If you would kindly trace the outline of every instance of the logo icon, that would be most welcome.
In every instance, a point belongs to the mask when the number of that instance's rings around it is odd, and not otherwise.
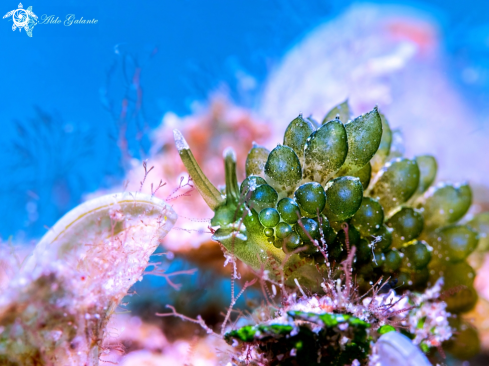
[[[22,28],[24,28],[28,36],[32,38],[32,31],[37,22],[38,17],[32,11],[32,6],[28,7],[27,10],[23,9],[23,5],[19,2],[18,8],[11,11],[6,14],[3,18],[12,17],[13,22],[12,29],[14,31],[18,28],[20,32]]]

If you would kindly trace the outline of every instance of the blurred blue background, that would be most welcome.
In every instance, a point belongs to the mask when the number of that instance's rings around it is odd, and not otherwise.
[[[142,98],[141,108],[127,126],[128,148],[132,157],[143,159],[149,150],[148,132],[160,124],[165,113],[171,111],[179,115],[189,114],[198,102],[204,103],[215,90],[225,93],[238,105],[254,108],[259,101],[266,78],[280,62],[283,56],[317,26],[336,17],[356,3],[349,1],[254,0],[238,1],[211,0],[147,1],[50,1],[28,0],[23,7],[31,6],[38,16],[56,14],[62,18],[67,12],[86,19],[99,19],[97,25],[36,25],[31,39],[22,31],[11,32],[11,20],[2,19],[0,23],[0,58],[2,85],[0,89],[0,172],[0,237],[5,240],[11,235],[21,242],[41,236],[60,216],[80,202],[82,195],[120,182],[125,172],[118,143],[120,116],[126,102],[128,115],[135,110],[138,98]],[[448,76],[479,112],[489,111],[489,41],[489,2],[485,0],[472,2],[434,0],[402,3],[427,15],[437,23]],[[3,1],[0,10],[2,15],[18,7],[17,1]],[[135,76],[143,94],[138,96],[134,85]],[[478,78],[467,75],[467,70],[476,71]],[[379,1],[375,4],[396,4]]]

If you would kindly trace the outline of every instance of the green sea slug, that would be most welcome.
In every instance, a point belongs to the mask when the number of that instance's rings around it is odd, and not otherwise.
[[[184,138],[178,130],[174,131],[175,142],[183,162],[204,200],[216,214],[210,223],[217,227],[213,237],[230,253],[259,273],[265,271],[268,279],[283,288],[300,286],[312,293],[324,293],[323,281],[347,275],[338,270],[345,262],[351,250],[355,248],[351,271],[360,295],[366,293],[379,278],[389,279],[389,285],[401,294],[407,290],[422,292],[442,277],[446,277],[443,289],[462,288],[461,292],[456,291],[446,300],[449,312],[458,313],[473,309],[478,296],[473,287],[473,271],[465,259],[478,247],[479,231],[485,236],[489,227],[481,214],[465,225],[459,223],[472,205],[471,186],[443,183],[433,186],[438,166],[434,157],[425,155],[410,159],[402,156],[392,148],[393,134],[385,117],[376,108],[352,120],[346,101],[331,110],[319,126],[301,115],[291,121],[285,131],[283,143],[270,151],[258,145],[252,146],[246,162],[246,179],[239,185],[236,172],[236,157],[230,148],[224,153],[225,189],[222,193],[208,180],[200,168]]]

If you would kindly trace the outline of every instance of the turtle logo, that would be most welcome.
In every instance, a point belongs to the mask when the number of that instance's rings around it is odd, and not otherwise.
[[[6,14],[3,18],[12,17],[13,22],[12,29],[14,31],[18,28],[20,32],[22,28],[24,28],[28,36],[32,38],[32,31],[37,22],[38,17],[32,11],[32,6],[28,7],[27,10],[23,9],[23,5],[19,2],[18,8],[11,11]]]

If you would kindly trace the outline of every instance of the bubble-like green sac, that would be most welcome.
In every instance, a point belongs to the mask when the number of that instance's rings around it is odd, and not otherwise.
[[[375,268],[382,268],[385,263],[386,257],[384,253],[374,253],[374,256],[372,260],[372,266]]]
[[[453,286],[463,285],[466,286],[472,286],[474,282],[476,275],[475,270],[465,261],[453,264],[451,263],[446,263],[441,265],[436,263],[434,267],[435,276],[432,280],[432,282],[441,277],[444,277],[444,283]],[[450,288],[445,285],[444,286],[446,289]]]
[[[474,216],[467,224],[469,226],[477,232],[479,233],[479,243],[477,249],[478,252],[485,252],[489,250],[489,212],[485,212]]]
[[[374,251],[379,253],[388,251],[390,249],[392,242],[392,229],[388,228],[384,223],[375,235],[374,240]]]
[[[436,177],[438,167],[436,160],[433,156],[427,155],[423,155],[421,156],[416,156],[415,159],[418,165],[420,172],[420,179],[417,191],[418,195],[422,194],[428,190],[428,189],[433,183]]]
[[[325,124],[330,121],[335,119],[338,115],[340,121],[344,123],[346,123],[350,120],[351,112],[348,102],[348,100],[345,100],[345,101],[340,104],[339,104],[334,107],[327,113],[322,122],[322,124]]]
[[[337,240],[336,239],[332,246],[328,246],[328,258],[330,262],[337,261],[335,262],[340,262],[344,256],[344,246],[337,244]]]
[[[348,237],[350,245],[350,247],[359,243],[361,238],[359,231],[353,226],[349,224],[348,231]],[[342,229],[338,231],[334,244],[334,246],[342,248],[346,251],[346,236],[345,231]]]
[[[246,161],[245,168],[246,174],[247,176],[254,175],[263,176],[265,164],[266,164],[270,151],[264,147],[254,143],[252,148],[248,154]]]
[[[357,275],[361,278],[368,278],[372,275],[373,271],[373,267],[371,262],[367,262],[369,263],[361,264],[361,265],[356,267],[356,271]]]
[[[447,296],[444,300],[447,304],[447,311],[454,313],[459,313],[469,311],[474,307],[478,299],[477,293],[473,286],[476,273],[471,266],[464,261],[455,264],[449,263],[442,265],[437,265],[432,268],[434,275],[430,280],[432,283],[440,277],[444,276],[444,284],[442,290],[451,292],[450,296]]]
[[[345,125],[348,143],[348,153],[345,162],[337,175],[348,175],[354,173],[364,167],[372,158],[378,149],[382,135],[382,124],[380,116],[376,107],[372,111],[358,117]]]
[[[467,258],[469,254],[473,252],[477,246],[478,242],[478,234],[467,225],[451,225],[441,229],[434,234],[439,236],[433,242],[434,252],[433,254],[441,260],[445,260],[452,263],[460,262]]]
[[[377,233],[383,224],[384,218],[384,214],[382,206],[375,200],[369,197],[363,197],[362,202],[359,208],[351,220],[351,224],[355,226],[358,229],[362,236],[366,237]]]
[[[326,198],[325,192],[323,187],[318,183],[314,182],[310,182],[302,185],[296,190],[294,194],[297,203],[302,210],[311,215],[316,216],[317,214],[322,212],[325,206]]]
[[[244,216],[243,223],[247,230],[253,231],[255,233],[261,233],[263,229],[263,224],[262,226],[259,220],[259,216],[257,212],[254,208],[250,208],[249,213]]]
[[[287,238],[292,232],[293,231],[292,227],[288,224],[284,222],[279,222],[281,223],[278,223],[275,229],[275,233],[278,238],[283,239]]]
[[[362,202],[363,196],[363,188],[359,179],[354,177],[343,176],[334,179],[328,182],[325,188],[326,198],[326,204],[323,212],[330,221],[343,221],[351,217],[356,213]]]
[[[291,122],[288,126],[285,132],[284,136],[284,140],[283,144],[293,149],[296,154],[301,161],[303,159],[304,151],[304,147],[308,138],[316,129],[312,123],[308,120],[303,119],[302,114],[301,114]]]
[[[371,159],[372,171],[374,173],[378,172],[385,164],[389,155],[391,149],[392,139],[392,132],[388,122],[384,115],[380,112],[380,116],[382,124],[382,135],[378,150],[375,154]]]
[[[452,356],[460,360],[468,360],[481,353],[481,343],[477,329],[475,329],[473,324],[461,320],[460,317],[449,317],[450,326],[453,330],[453,335],[450,340],[443,343],[442,346],[445,352],[447,352]]]
[[[280,217],[278,211],[274,208],[269,207],[261,210],[259,214],[259,219],[262,225],[265,227],[271,228],[276,226],[279,222],[280,221]]]
[[[429,269],[425,267],[426,268],[418,269],[411,271],[412,290],[413,289],[416,291],[424,291],[428,285],[429,277],[430,277],[430,273]]]
[[[278,199],[278,195],[274,188],[267,184],[264,184],[259,186],[252,192],[251,197],[249,201],[249,206],[252,206],[258,212],[265,208],[270,207],[275,207],[276,203]]]
[[[423,230],[424,226],[424,220],[422,215],[415,209],[408,207],[403,207],[387,220],[386,225],[393,229],[392,236],[392,247],[397,248],[401,248],[403,244],[417,238]]]
[[[274,247],[278,249],[282,249],[283,248],[284,240],[285,239],[279,238],[274,239],[276,240],[272,240],[272,243]],[[272,239],[271,237],[270,239]]]
[[[404,254],[404,258],[407,262],[407,266],[412,269],[421,269],[426,268],[431,260],[431,252],[428,248],[426,244],[420,241],[416,241],[411,244],[406,246],[401,249]]]
[[[470,311],[474,308],[477,303],[478,299],[478,294],[476,290],[473,286],[468,287],[460,288],[460,291],[453,296],[446,300],[447,306],[447,311],[451,313],[465,313]]]
[[[287,195],[293,192],[300,181],[302,177],[302,171],[300,162],[298,156],[291,147],[279,145],[270,152],[264,169],[267,180],[279,192],[285,191]]]
[[[294,250],[298,248],[301,244],[302,243],[301,240],[300,236],[296,232],[292,232],[285,240],[285,244],[287,249],[292,250]]]
[[[307,121],[311,122],[314,127],[315,130],[319,128],[321,124],[311,116],[310,116],[306,118],[307,120]]]
[[[370,162],[369,162],[362,168],[356,172],[352,174],[351,175],[351,176],[359,178],[362,184],[364,191],[368,188],[371,179],[372,173],[372,168]]]
[[[370,261],[372,257],[372,251],[367,240],[363,239],[360,239],[356,246],[357,247],[356,256],[358,262],[360,263],[364,263]]]
[[[412,285],[411,274],[411,272],[408,272],[402,271],[398,274],[397,278],[398,282],[398,287],[401,288],[405,289],[411,285]]]
[[[439,227],[456,222],[463,217],[470,207],[472,200],[472,192],[470,186],[467,184],[456,185],[448,184],[441,184],[430,189],[426,194],[426,198],[423,206],[424,210],[425,225],[429,228]]]
[[[339,120],[334,120],[323,125],[309,136],[306,142],[304,153],[305,157],[305,162],[303,175],[305,179],[316,181],[324,184],[343,164],[347,156],[348,150],[347,134],[344,126]]]
[[[241,195],[246,196],[244,195],[250,194],[251,196],[251,193],[255,188],[259,186],[268,183],[263,178],[259,176],[252,175],[250,176],[249,176],[241,183],[240,190]]]
[[[264,234],[268,237],[270,237],[274,236],[274,232],[273,228],[267,227],[263,229]]]
[[[300,253],[301,256],[305,256],[314,257],[314,255],[318,253],[320,254],[319,251],[318,247],[313,243],[309,241],[310,242],[305,242],[304,245],[306,249]]]
[[[402,262],[402,258],[399,252],[395,249],[391,250],[390,250],[385,253],[385,260],[382,269],[385,272],[389,272],[391,273],[397,271],[400,267]]]
[[[236,218],[241,216],[242,212],[241,207],[238,207],[238,205],[229,204],[218,207],[215,211],[215,215],[211,220],[211,226],[223,226],[228,225],[236,221]]]
[[[403,158],[398,158],[386,164],[379,173],[378,178],[370,190],[369,195],[378,200],[383,207],[386,214],[406,202],[415,192],[419,183],[419,169],[416,162],[412,160]]]
[[[301,225],[298,222],[294,227],[295,232],[299,234],[300,237],[303,241],[308,242],[312,239],[314,239],[318,238],[319,234],[319,227],[316,221],[312,219],[303,217],[300,221]]]
[[[291,198],[285,197],[280,200],[277,206],[277,209],[283,221],[289,224],[294,224],[299,220],[300,210],[299,206]]]

